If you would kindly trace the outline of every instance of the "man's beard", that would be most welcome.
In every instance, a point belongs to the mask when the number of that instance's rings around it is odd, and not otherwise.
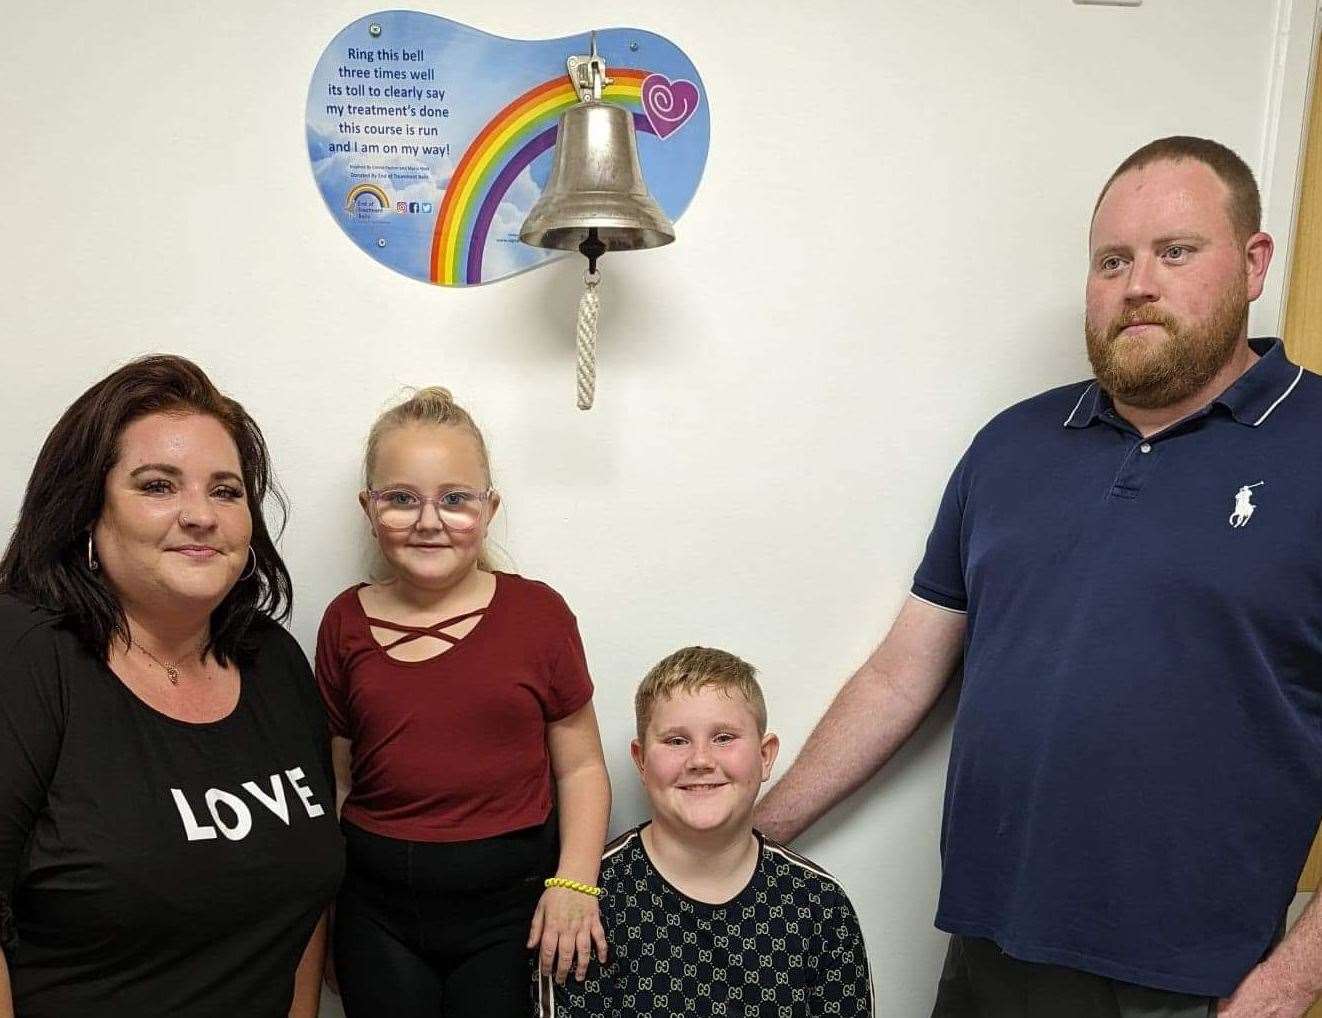
[[[1085,332],[1089,359],[1100,384],[1116,400],[1135,407],[1153,409],[1173,405],[1202,389],[1229,361],[1238,347],[1248,315],[1247,287],[1243,282],[1229,290],[1207,318],[1195,323],[1186,324],[1150,305],[1132,308],[1115,317],[1104,329],[1097,329],[1085,317]],[[1158,339],[1147,336],[1123,337],[1119,335],[1128,325],[1152,323],[1164,328],[1166,337]]]

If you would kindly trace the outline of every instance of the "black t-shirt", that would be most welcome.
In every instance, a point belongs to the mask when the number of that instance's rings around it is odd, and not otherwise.
[[[869,965],[857,916],[839,884],[811,861],[758,834],[761,847],[757,867],[745,888],[726,904],[707,904],[686,896],[661,877],[646,853],[639,826],[612,842],[602,856],[600,909],[609,949],[606,967],[592,960],[584,983],[570,977],[564,987],[539,978],[537,992],[542,1018],[616,1018],[623,1015],[645,1015],[651,1018],[807,1018],[869,1018],[873,1013]]]
[[[198,724],[168,718],[139,699],[54,616],[0,595],[0,912],[13,908],[5,950],[20,1018],[131,1016],[135,1018],[263,1018],[287,1015],[300,956],[343,871],[343,844],[337,828],[325,722],[309,667],[297,643],[276,624],[260,620],[249,631],[254,651],[240,662],[241,688],[238,705],[224,720]]]

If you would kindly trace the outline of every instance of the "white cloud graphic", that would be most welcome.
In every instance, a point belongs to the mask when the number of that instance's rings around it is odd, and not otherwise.
[[[497,209],[492,221],[483,255],[483,277],[488,280],[525,269],[547,259],[550,254],[517,241],[518,233],[532,206],[540,195],[540,190],[526,167],[511,185]]]

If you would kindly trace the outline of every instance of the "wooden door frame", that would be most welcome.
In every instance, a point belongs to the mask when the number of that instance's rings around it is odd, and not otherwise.
[[[1250,334],[1281,336],[1284,330],[1290,272],[1311,101],[1316,85],[1314,78],[1319,33],[1322,29],[1322,0],[1277,0],[1265,115],[1260,150],[1257,156],[1257,174],[1263,201],[1263,227],[1277,241],[1273,268],[1269,273],[1262,295],[1252,308]]]

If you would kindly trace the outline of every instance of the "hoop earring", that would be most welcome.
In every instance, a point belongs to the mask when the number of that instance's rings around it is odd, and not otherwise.
[[[87,565],[90,572],[97,572],[100,568],[100,564],[96,557],[93,542],[93,536],[90,530],[87,533]]]
[[[257,565],[257,558],[254,550],[250,544],[249,553],[249,565],[247,569],[237,582],[243,582],[249,579],[255,574]]]

